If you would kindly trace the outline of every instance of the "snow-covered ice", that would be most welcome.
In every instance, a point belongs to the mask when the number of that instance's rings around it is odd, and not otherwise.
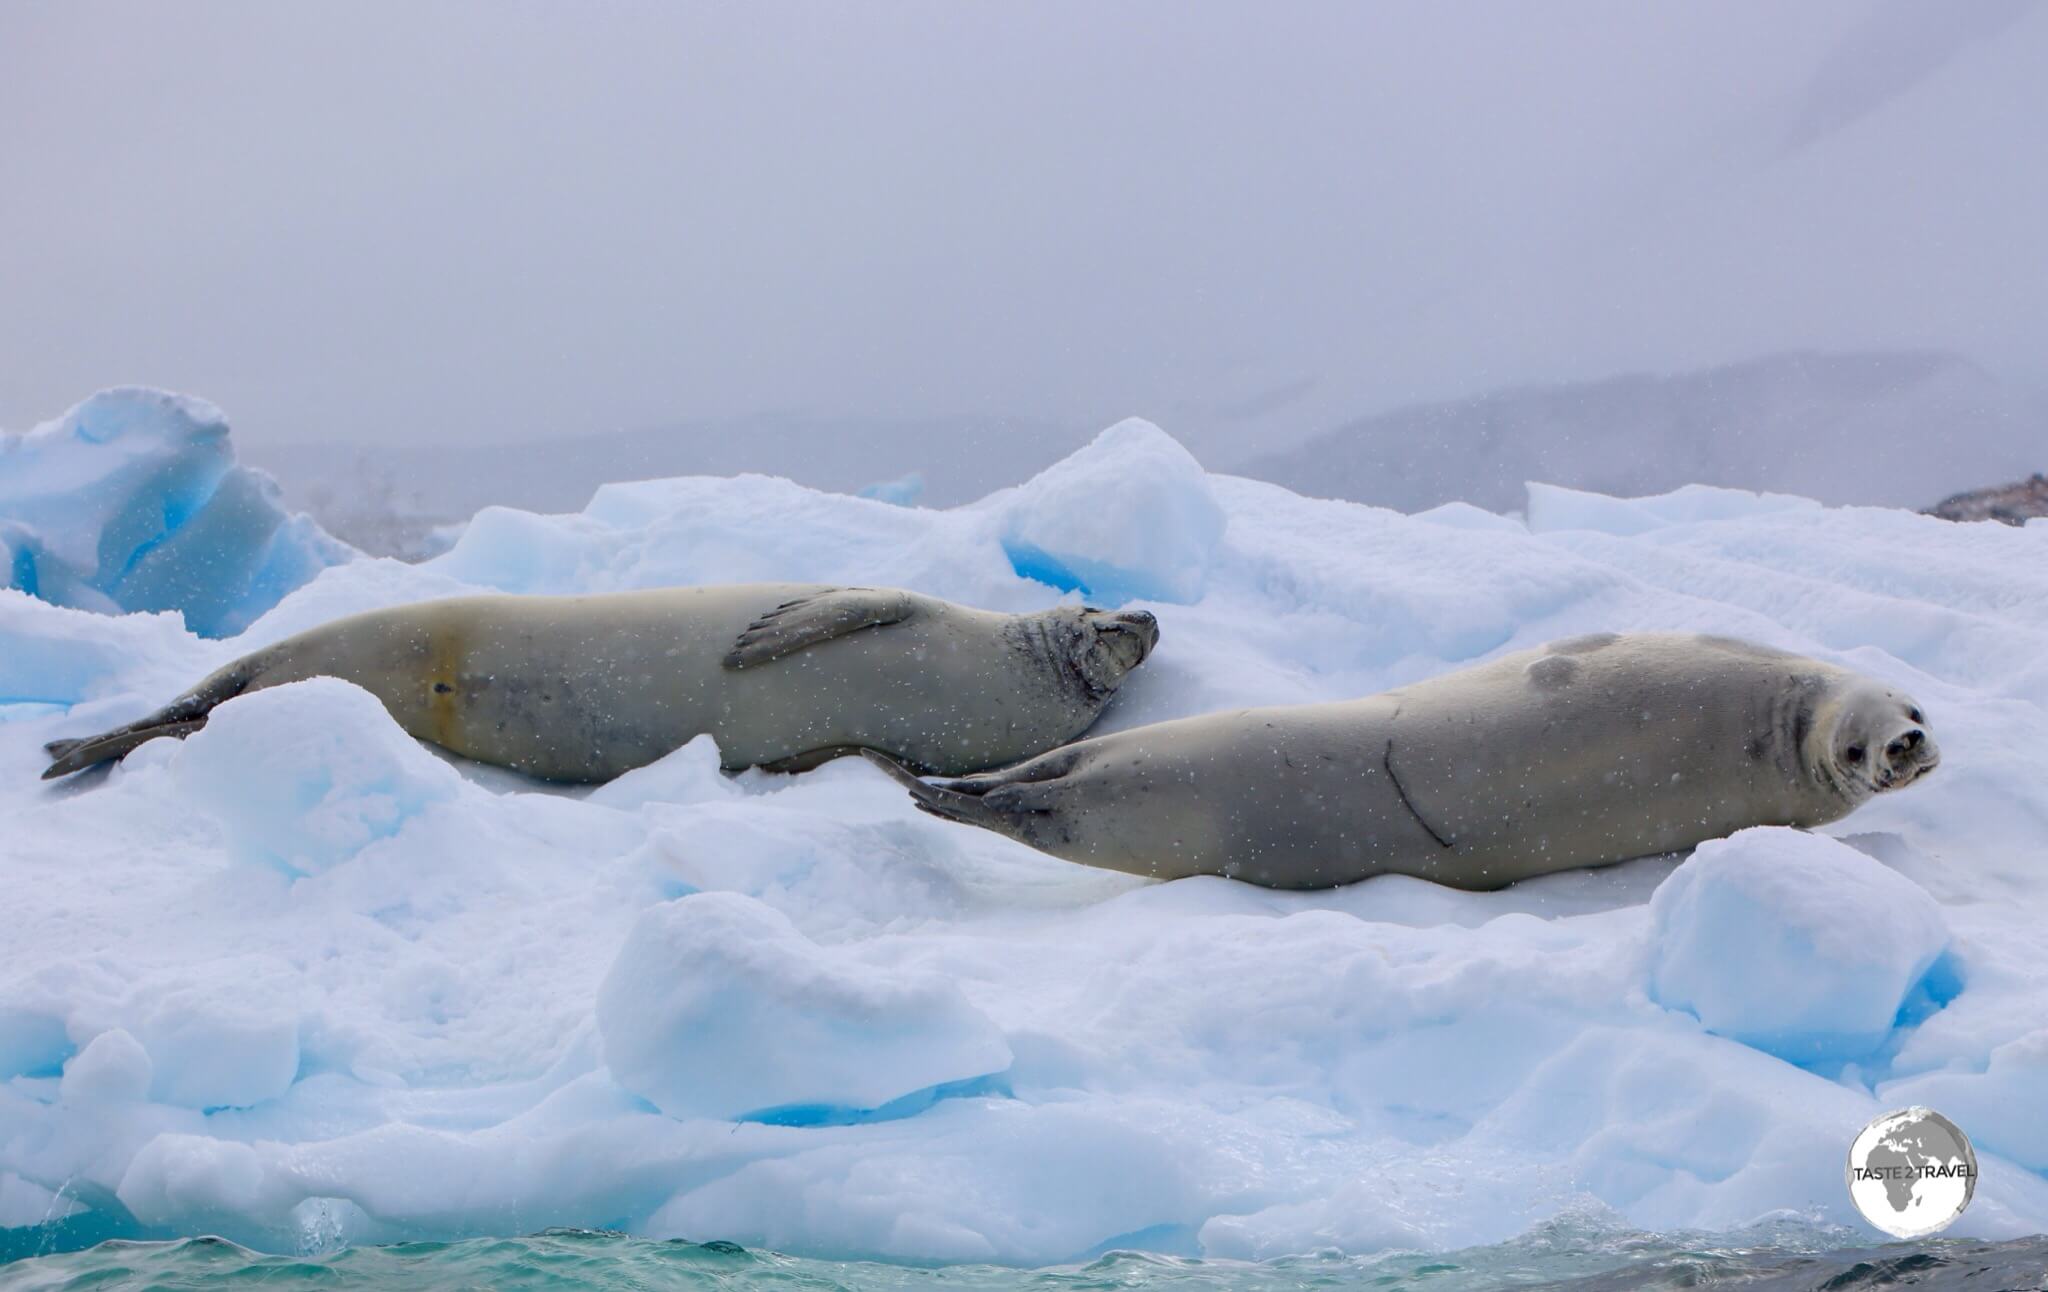
[[[1794,1061],[1862,1060],[1886,1042],[1909,1006],[1942,1004],[1955,991],[1950,973],[1931,976],[1950,939],[1940,907],[1924,888],[1836,839],[1778,827],[1759,827],[1703,844],[1658,889],[1652,900],[1652,996],[1665,1006],[1690,1012],[1710,1030]]]
[[[322,569],[346,559],[350,550],[303,515],[288,514],[270,477],[235,463],[224,414],[204,401],[149,388],[123,387],[98,392],[55,420],[18,435],[0,435],[0,583],[60,604],[102,611],[177,610],[193,633],[211,637],[236,633]]]
[[[1003,505],[1002,542],[1018,572],[1111,606],[1135,599],[1181,603],[1198,601],[1227,519],[1195,458],[1154,424],[1133,418],[1106,429],[1092,442],[1011,492]]]
[[[807,1122],[869,1115],[930,1089],[1005,1072],[1013,1058],[998,1028],[942,976],[876,968],[809,940],[781,911],[737,893],[702,892],[653,907],[641,915],[600,989],[596,1013],[606,1067],[616,1081],[671,1116]]]
[[[2048,1229],[2048,1023],[2048,708],[2048,533],[1701,488],[1640,500],[1535,488],[1525,521],[1452,505],[1414,518],[1206,473],[1158,427],[1127,422],[1044,476],[962,508],[918,509],[755,477],[615,484],[573,516],[485,510],[445,555],[418,566],[362,558],[326,568],[230,640],[195,635],[189,611],[106,616],[0,590],[0,866],[8,912],[0,959],[0,1225],[93,1222],[93,1233],[217,1232],[260,1246],[607,1226],[830,1256],[1051,1263],[1119,1244],[1233,1257],[1498,1242],[1560,1213],[1610,1212],[1647,1229],[1740,1227],[1765,1216],[1855,1225],[1841,1167],[1854,1132],[1880,1111],[1931,1103],[1972,1135],[1984,1172],[1958,1232],[1997,1237]],[[42,742],[131,720],[252,646],[365,607],[481,589],[554,592],[755,579],[889,584],[1011,612],[1055,604],[1072,585],[1153,609],[1164,636],[1104,720],[1112,728],[1231,706],[1354,697],[1553,638],[1595,630],[1714,630],[1816,655],[1901,685],[1925,705],[1945,763],[1926,783],[1879,799],[1818,837],[1761,829],[1697,851],[1470,895],[1395,876],[1328,893],[1280,894],[1207,877],[1160,885],[1059,862],[1004,839],[922,816],[873,768],[843,761],[804,776],[722,775],[705,740],[601,789],[568,791],[445,760],[406,738],[365,694],[324,680],[235,699],[194,739],[154,742],[111,771],[41,784]],[[50,516],[61,480],[8,467],[5,516]],[[141,513],[175,474],[158,471],[103,515]]]

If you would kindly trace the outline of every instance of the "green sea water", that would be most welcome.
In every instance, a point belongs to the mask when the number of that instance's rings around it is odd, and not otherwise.
[[[1746,1241],[1699,1243],[1628,1232],[1587,1233],[1567,1225],[1542,1228],[1509,1243],[1442,1254],[1389,1253],[1371,1257],[1308,1256],[1261,1262],[1206,1261],[1127,1252],[1112,1252],[1087,1263],[1037,1270],[984,1266],[915,1267],[803,1259],[713,1242],[654,1241],[601,1231],[553,1230],[529,1236],[347,1248],[319,1255],[265,1255],[213,1237],[156,1242],[108,1241],[84,1250],[25,1258],[0,1266],[0,1289],[160,1290],[253,1288],[404,1289],[431,1292],[580,1289],[846,1289],[861,1292],[980,1292],[985,1289],[1093,1290],[1212,1289],[1251,1292],[1323,1288],[1460,1292],[1544,1288],[1602,1292],[1624,1289],[1738,1286],[1760,1292],[1798,1288],[1845,1292],[1866,1288],[1969,1289],[1973,1292],[2048,1288],[2048,1238],[1996,1244],[1962,1240],[1821,1251],[1810,1250],[1812,1235],[1754,1234]]]

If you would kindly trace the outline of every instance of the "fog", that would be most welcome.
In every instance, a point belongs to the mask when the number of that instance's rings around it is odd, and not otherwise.
[[[2018,1],[1655,5],[1606,0],[1538,5],[1014,5],[8,4],[0,22],[0,427],[28,427],[103,385],[138,381],[194,392],[226,407],[242,444],[466,445],[693,424],[918,424],[941,452],[953,418],[1088,429],[1142,414],[1223,464],[1279,452],[1383,410],[1519,386],[1704,369],[1790,351],[1947,353],[2026,393],[2048,372],[2048,172],[2037,156],[2048,105],[2048,7]]]

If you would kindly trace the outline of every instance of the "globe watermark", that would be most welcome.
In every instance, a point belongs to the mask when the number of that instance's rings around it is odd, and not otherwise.
[[[1897,1238],[1917,1238],[1941,1231],[1962,1214],[1973,1196],[1978,1169],[1974,1151],[1965,1134],[1952,1122],[1929,1108],[1915,1106],[1883,1115],[1869,1123],[1856,1137],[1849,1150],[1846,1176],[1851,1199],[1868,1223]]]

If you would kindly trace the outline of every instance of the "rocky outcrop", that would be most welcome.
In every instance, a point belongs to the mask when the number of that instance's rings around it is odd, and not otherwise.
[[[2015,483],[1956,494],[1925,510],[1926,514],[1957,521],[1993,520],[2012,525],[2024,525],[2029,518],[2048,517],[2048,474],[2036,473],[2029,478]]]

